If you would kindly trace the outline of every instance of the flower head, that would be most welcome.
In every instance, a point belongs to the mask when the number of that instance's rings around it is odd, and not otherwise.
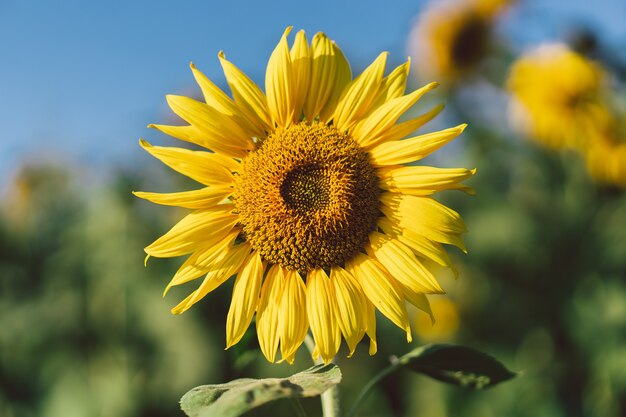
[[[511,117],[514,125],[520,130],[550,148],[575,147],[584,146],[591,130],[605,130],[612,118],[604,96],[605,75],[600,66],[561,44],[546,44],[524,55],[513,64],[508,81],[508,87],[513,97],[511,109]]]
[[[193,211],[145,250],[149,256],[170,257],[189,255],[166,289],[205,276],[198,288],[171,311],[181,314],[231,277],[236,275],[227,322],[227,348],[238,342],[255,316],[260,348],[268,360],[274,362],[279,348],[282,358],[290,363],[310,328],[316,343],[315,353],[327,362],[338,352],[343,335],[351,355],[366,333],[370,338],[370,354],[376,352],[376,308],[412,338],[404,300],[431,314],[426,295],[444,291],[426,265],[431,262],[453,268],[442,243],[465,249],[460,235],[467,230],[458,214],[430,197],[442,189],[470,190],[459,183],[473,175],[475,170],[406,165],[418,161],[458,136],[466,126],[405,138],[438,114],[440,106],[412,119],[398,123],[398,119],[426,93],[437,86],[433,83],[405,95],[409,62],[384,75],[387,53],[383,53],[355,79],[340,49],[321,32],[309,44],[303,31],[298,32],[291,48],[288,43],[289,27],[269,59],[264,92],[220,53],[219,57],[233,97],[226,95],[192,65],[192,71],[204,95],[205,102],[177,96],[167,96],[171,109],[189,124],[182,126],[152,126],[177,138],[205,147],[208,151],[153,146],[142,140],[142,147],[165,164],[205,186],[197,190],[168,194],[138,192],[134,194],[156,203],[187,208]]]
[[[596,182],[616,186],[622,188],[626,188],[626,133],[616,125],[611,130],[602,132],[598,131],[592,131],[589,136],[587,143],[583,151],[585,156],[588,171],[591,176]]]
[[[452,81],[474,72],[490,50],[491,36],[494,20],[512,0],[460,0],[456,1],[433,2],[427,10],[422,13],[414,26],[409,38],[409,48],[413,56],[420,58],[416,60],[418,73],[425,79],[442,78]]]

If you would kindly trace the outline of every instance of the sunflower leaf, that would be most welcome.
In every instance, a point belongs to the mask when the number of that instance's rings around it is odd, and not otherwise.
[[[470,389],[478,389],[487,388],[515,377],[517,374],[509,370],[500,362],[491,356],[472,348],[449,344],[433,344],[418,348],[398,359],[398,365],[402,365],[412,371],[424,374],[440,381]]]
[[[317,396],[341,381],[341,371],[335,364],[317,365],[286,378],[249,379],[249,378],[239,379],[222,384],[197,386],[185,394],[180,401],[182,410],[190,417],[236,417],[254,408],[271,401],[286,398],[293,398]]]

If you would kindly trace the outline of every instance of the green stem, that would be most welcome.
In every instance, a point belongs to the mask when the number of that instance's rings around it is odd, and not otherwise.
[[[339,395],[338,388],[336,385],[323,392],[321,395],[322,413],[323,417],[339,417]],[[307,333],[304,342],[309,351],[312,355],[315,348],[315,344],[311,335]],[[324,364],[319,358],[313,363],[318,364]]]
[[[294,398],[291,398],[291,403],[296,412],[297,417],[308,417],[300,401]]]
[[[378,374],[367,383],[360,392],[352,407],[349,411],[346,417],[355,417],[359,409],[367,397],[375,386],[384,378],[391,373],[398,369],[402,364],[400,360],[397,360]]]

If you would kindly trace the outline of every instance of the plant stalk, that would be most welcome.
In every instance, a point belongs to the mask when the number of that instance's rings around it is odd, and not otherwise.
[[[327,390],[321,394],[321,398],[322,412],[323,417],[339,417],[339,395],[338,386],[335,385]],[[315,348],[315,344],[311,335],[307,332],[304,342],[312,356]],[[313,362],[316,364],[323,364],[322,360],[318,358],[318,359]]]

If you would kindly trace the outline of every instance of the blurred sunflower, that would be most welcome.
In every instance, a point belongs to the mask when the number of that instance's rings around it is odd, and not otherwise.
[[[456,1],[434,2],[420,15],[409,36],[409,49],[412,56],[420,58],[416,60],[418,74],[424,79],[446,79],[452,82],[474,71],[490,50],[492,28],[495,20],[499,15],[513,0],[462,0]]]
[[[518,130],[551,148],[576,147],[586,146],[587,136],[591,130],[604,131],[611,122],[611,113],[606,104],[605,91],[605,74],[600,66],[561,44],[546,44],[522,56],[512,65],[507,86],[512,95],[511,116],[512,123]]]
[[[159,204],[178,206],[195,210],[144,250],[151,256],[168,258],[190,254],[165,290],[206,275],[199,287],[171,311],[181,313],[236,274],[227,322],[226,343],[228,348],[240,340],[255,315],[260,348],[267,359],[274,363],[279,345],[282,358],[291,364],[310,327],[315,343],[314,356],[329,362],[338,351],[343,334],[351,354],[366,333],[370,339],[370,354],[376,353],[375,308],[411,336],[404,300],[431,314],[426,294],[444,292],[423,261],[429,259],[445,267],[453,267],[442,244],[452,244],[466,251],[461,236],[467,229],[458,214],[430,197],[437,191],[450,189],[471,190],[459,183],[474,174],[475,170],[404,165],[419,160],[460,135],[466,125],[404,139],[439,113],[440,106],[418,117],[397,124],[398,119],[427,92],[436,87],[434,83],[405,95],[409,61],[384,76],[387,53],[383,53],[353,81],[350,68],[340,49],[321,32],[309,44],[303,31],[298,32],[291,49],[287,42],[288,28],[270,57],[266,70],[265,93],[220,52],[219,57],[232,93],[232,100],[191,64],[206,103],[179,96],[167,96],[170,108],[190,125],[182,126],[151,126],[175,137],[208,148],[211,152],[153,146],[141,140],[144,149],[170,167],[206,186],[198,190],[167,194],[136,192],[137,196]]]
[[[620,135],[620,129],[611,129],[611,132],[591,132],[586,148],[584,151],[587,164],[587,168],[592,178],[599,183],[617,186],[622,188],[626,188],[626,140],[623,139],[626,135]]]

